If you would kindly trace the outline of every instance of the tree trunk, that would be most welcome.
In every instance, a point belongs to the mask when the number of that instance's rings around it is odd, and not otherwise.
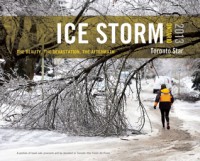
[[[18,63],[18,68],[17,73],[19,76],[24,77],[28,79],[32,80],[34,76],[34,70],[36,62],[36,61],[38,58],[38,56],[34,55],[26,55],[26,56],[19,58],[18,57],[17,65]],[[30,30],[29,41],[29,45],[32,46],[36,44],[37,42],[37,27],[33,20],[32,21],[32,25]]]
[[[4,28],[1,18],[0,20],[0,56],[5,60],[5,64],[3,66],[4,76],[6,80],[9,80],[11,74],[12,77],[13,75],[13,71],[15,64],[15,60],[13,56],[9,51],[7,47],[6,42],[7,33],[5,27]]]

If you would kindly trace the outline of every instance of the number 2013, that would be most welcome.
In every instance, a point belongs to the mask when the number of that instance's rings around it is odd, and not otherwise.
[[[184,24],[175,24],[175,43],[184,43]]]

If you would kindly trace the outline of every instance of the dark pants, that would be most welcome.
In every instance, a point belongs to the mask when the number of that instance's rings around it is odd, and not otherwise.
[[[163,127],[165,127],[165,118],[168,124],[169,122],[169,114],[171,107],[160,107],[161,117]]]

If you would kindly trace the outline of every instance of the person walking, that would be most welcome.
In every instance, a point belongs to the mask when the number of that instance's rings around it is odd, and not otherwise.
[[[165,119],[167,122],[167,127],[168,131],[170,128],[169,117],[169,113],[172,105],[174,101],[174,99],[173,95],[172,95],[170,90],[167,88],[165,84],[163,84],[161,85],[161,89],[158,93],[155,100],[154,104],[154,108],[155,110],[157,105],[159,102],[159,107],[161,114],[161,119],[163,127],[164,129],[165,127]]]

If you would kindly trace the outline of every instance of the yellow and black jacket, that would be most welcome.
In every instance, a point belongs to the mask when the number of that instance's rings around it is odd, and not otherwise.
[[[159,102],[159,108],[171,108],[171,106],[174,101],[173,95],[171,93],[169,89],[165,88],[161,90],[160,90],[157,95],[155,100],[154,107],[156,107]]]

